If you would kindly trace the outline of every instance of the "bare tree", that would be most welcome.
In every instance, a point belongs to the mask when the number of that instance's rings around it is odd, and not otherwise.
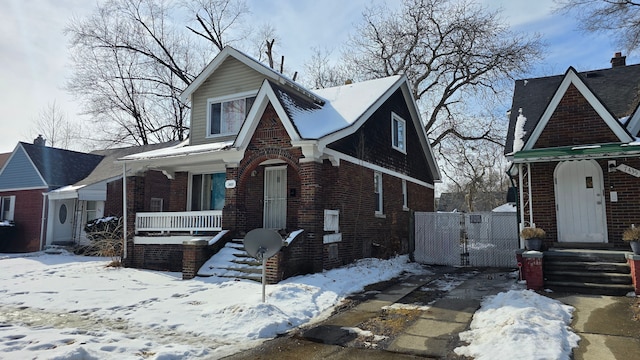
[[[630,52],[637,50],[640,46],[640,1],[622,0],[555,0],[560,6],[558,10],[562,13],[569,13],[573,14],[578,18],[580,27],[589,32],[603,32],[611,35],[617,45]]]
[[[227,45],[244,40],[247,36],[247,31],[240,31],[236,32],[235,36],[229,34],[235,28],[240,28],[243,26],[244,16],[249,13],[249,9],[245,1],[239,0],[235,1],[227,0],[196,0],[188,1],[184,0],[182,5],[195,15],[194,21],[197,25],[187,26],[187,29],[211,43],[220,51]]]
[[[448,137],[464,140],[484,140],[498,144],[503,144],[503,138],[494,130],[505,125],[496,126],[489,118],[485,124],[468,124],[469,112],[486,100],[500,94],[504,95],[505,81],[523,73],[533,61],[541,55],[542,44],[537,35],[525,35],[512,32],[501,20],[498,13],[489,11],[470,0],[404,0],[398,11],[383,7],[368,8],[363,15],[363,22],[357,26],[357,33],[350,38],[345,57],[353,74],[359,74],[360,78],[374,78],[406,73],[412,85],[412,92],[423,112],[425,128],[434,147],[441,145]],[[471,103],[470,99],[483,99],[465,109],[462,105]]]
[[[81,137],[81,129],[79,124],[73,124],[67,119],[67,115],[63,112],[55,101],[49,103],[41,110],[32,127],[29,135],[34,138],[41,134],[50,146],[59,148],[79,150],[83,145],[79,141]]]
[[[332,60],[333,51],[317,47],[312,49],[312,53],[310,59],[306,61],[304,67],[306,72],[304,82],[312,88],[324,88],[342,85],[352,79],[349,76],[349,71],[345,68],[345,64],[335,63]]]
[[[99,5],[94,13],[86,18],[73,20],[65,30],[71,35],[71,46],[74,65],[74,74],[67,87],[69,91],[83,99],[85,113],[91,115],[98,129],[96,139],[110,143],[146,144],[171,140],[184,140],[187,136],[189,127],[188,123],[189,105],[180,101],[179,95],[193,80],[211,57],[212,52],[217,52],[227,44],[225,35],[247,12],[244,2],[239,0],[201,0],[188,2],[143,0],[109,0]],[[196,20],[194,26],[181,25],[176,16],[185,12]]]
[[[506,175],[506,165],[501,146],[489,141],[480,141],[473,146],[464,146],[461,140],[457,140],[459,144],[455,153],[446,159],[442,171],[449,183],[447,191],[465,194],[465,203],[468,211],[475,211],[475,205],[479,203],[487,204],[493,208],[504,203],[505,199],[501,198],[496,198],[495,194],[508,191],[508,179]]]

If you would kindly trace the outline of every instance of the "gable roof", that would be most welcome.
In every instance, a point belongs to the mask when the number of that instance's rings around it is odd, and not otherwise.
[[[141,168],[155,161],[167,167],[178,167],[179,157],[190,155],[189,162],[223,160],[228,163],[240,161],[263,113],[269,103],[273,106],[294,145],[303,147],[304,156],[316,159],[321,156],[327,144],[353,133],[397,90],[401,88],[410,112],[428,162],[429,168],[435,180],[440,180],[440,174],[415,102],[409,90],[406,76],[402,75],[393,76],[323,89],[309,90],[242,53],[230,47],[225,47],[185,90],[181,96],[181,100],[187,100],[230,56],[263,75],[264,79],[247,117],[235,138],[230,141],[228,136],[218,142],[194,145],[183,144],[167,149],[125,156],[119,159],[122,162],[137,162],[136,168]]]
[[[244,147],[248,144],[259,119],[267,103],[272,103],[290,137],[293,141],[304,140],[317,140],[344,129],[354,124],[358,120],[366,117],[370,109],[375,109],[396,90],[405,78],[398,75],[393,76],[323,89],[314,90],[315,94],[323,100],[321,104],[311,100],[293,89],[265,80],[257,96],[253,106],[234,143],[238,147]]]
[[[98,164],[103,158],[103,156],[78,152],[62,149],[20,142],[20,144],[24,149],[40,174],[47,184],[51,187],[56,187],[75,183],[88,175]]]
[[[554,109],[569,83],[575,85],[599,113],[616,134],[622,139],[633,138],[621,125],[625,125],[629,123],[621,124],[619,120],[633,115],[637,108],[640,100],[640,82],[634,79],[640,79],[640,65],[631,65],[598,70],[579,72],[570,67],[564,75],[516,80],[515,85],[513,99],[509,117],[509,125],[505,147],[505,154],[513,153],[514,137],[520,108],[526,118],[524,143],[530,147],[535,141],[529,142],[534,130],[546,115],[546,122],[551,115],[550,110]],[[612,119],[618,124],[613,124]]]
[[[0,186],[6,189],[47,188],[55,188],[75,183],[88,175],[102,159],[102,156],[21,142],[20,141],[0,171]]]
[[[286,85],[295,89],[316,101],[321,102],[323,100],[315,98],[315,95],[307,90],[302,86],[282,74],[277,72],[251,57],[236,49],[230,46],[226,46],[221,52],[217,54],[214,58],[181,94],[179,99],[186,102],[190,97],[210,76],[214,72],[222,65],[227,58],[232,57],[236,59],[245,65],[261,74],[272,81]]]

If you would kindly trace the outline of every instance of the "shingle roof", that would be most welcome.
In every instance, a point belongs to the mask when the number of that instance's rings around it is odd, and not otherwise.
[[[620,119],[630,115],[634,112],[640,100],[640,64],[581,72],[578,73],[582,80],[616,118]],[[527,119],[524,129],[525,133],[525,141],[538,123],[563,79],[566,75],[557,75],[546,77],[516,80],[515,85],[512,105],[510,110],[509,125],[505,147],[505,154],[512,153],[515,127],[520,108]]]
[[[8,153],[1,153],[0,156],[0,170],[2,167],[11,155],[12,153],[10,152]]]
[[[62,186],[72,184],[86,177],[98,164],[104,157],[100,155],[90,154],[21,142],[23,148],[48,185],[53,188]]]

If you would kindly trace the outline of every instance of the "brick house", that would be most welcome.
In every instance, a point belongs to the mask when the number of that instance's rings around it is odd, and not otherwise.
[[[580,248],[589,247],[628,249],[628,245],[621,241],[621,232],[632,224],[640,224],[640,143],[636,139],[640,131],[640,65],[625,65],[625,57],[616,52],[611,68],[580,72],[571,67],[562,75],[516,81],[509,122],[505,153],[513,163],[510,172],[519,190],[519,208],[520,226],[536,226],[544,229],[547,234],[545,244],[547,248],[557,246]]]
[[[231,47],[222,50],[182,94],[183,99],[191,101],[191,132],[188,140],[174,147],[127,156],[120,159],[128,178],[122,192],[126,200],[126,217],[129,234],[125,263],[130,266],[178,270],[201,265],[204,255],[199,255],[195,265],[186,263],[186,244],[195,238],[209,239],[229,231],[223,238],[235,237],[256,228],[276,229],[285,237],[297,234],[269,263],[269,281],[276,281],[296,274],[321,271],[346,264],[361,258],[374,256],[383,257],[409,252],[411,211],[434,211],[434,184],[441,178],[406,77],[396,76],[318,90],[309,90]],[[112,184],[115,193],[122,188],[122,182]]]
[[[33,144],[19,142],[0,170],[0,221],[11,221],[15,223],[11,232],[4,229],[0,244],[2,251],[13,252],[30,252],[42,250],[47,232],[61,241],[67,241],[71,236],[71,226],[74,218],[75,204],[63,201],[52,207],[47,206],[46,196],[48,192],[74,183],[86,177],[102,159],[102,156],[49,147],[45,145],[45,140],[39,136]]]

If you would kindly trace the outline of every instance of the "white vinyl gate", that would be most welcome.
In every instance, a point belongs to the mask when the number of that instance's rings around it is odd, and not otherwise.
[[[519,242],[516,213],[497,213],[489,212],[465,214],[461,213],[447,213],[415,212],[415,246],[414,257],[417,262],[426,264],[498,267],[513,267],[517,266],[515,251],[519,248]]]

